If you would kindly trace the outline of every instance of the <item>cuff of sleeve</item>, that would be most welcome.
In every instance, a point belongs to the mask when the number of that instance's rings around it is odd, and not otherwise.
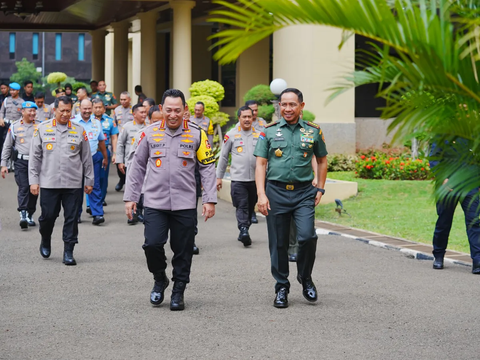
[[[84,185],[87,186],[92,186],[93,188],[94,184],[94,180],[92,179],[85,179]]]
[[[3,161],[1,162],[0,163],[0,167],[6,167],[7,166],[7,162],[5,161],[6,162]]]
[[[213,196],[203,196],[202,199],[202,204],[210,203],[215,204],[217,204],[217,198],[216,194]]]

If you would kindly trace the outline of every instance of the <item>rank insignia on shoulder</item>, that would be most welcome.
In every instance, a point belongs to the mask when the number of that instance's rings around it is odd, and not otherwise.
[[[312,122],[307,121],[306,124],[308,124],[308,125],[313,127],[317,129],[320,129],[320,126],[319,125]]]
[[[228,141],[229,137],[230,136],[226,135],[224,137],[224,144]]]
[[[274,121],[276,122],[273,122],[269,124],[265,125],[265,128],[268,128],[275,125],[279,123],[279,121]]]

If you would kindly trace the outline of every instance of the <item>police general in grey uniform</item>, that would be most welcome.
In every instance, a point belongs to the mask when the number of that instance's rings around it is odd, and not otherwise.
[[[251,239],[248,231],[251,224],[251,220],[257,200],[257,191],[255,183],[255,175],[256,159],[253,154],[258,139],[259,133],[254,132],[252,128],[253,111],[247,106],[243,106],[238,110],[237,114],[239,121],[239,126],[231,130],[225,135],[217,170],[217,189],[219,190],[222,186],[222,182],[228,163],[229,156],[231,153],[231,165],[230,169],[231,179],[231,196],[233,205],[236,209],[236,215],[238,227],[240,231],[238,239],[246,247],[251,245]]]
[[[83,127],[70,121],[72,105],[72,100],[64,95],[55,100],[55,118],[41,123],[34,135],[30,152],[29,171],[29,181],[32,194],[37,195],[41,193],[40,199],[41,213],[39,220],[41,238],[40,253],[45,259],[51,255],[51,237],[56,219],[62,205],[64,212],[64,218],[63,235],[64,247],[63,264],[68,265],[77,265],[73,255],[73,249],[78,240],[78,228],[77,217],[82,194],[82,182],[84,178],[85,188],[85,193],[90,194],[93,188],[94,181],[93,162],[87,135]]]
[[[299,246],[297,261],[297,280],[303,285],[303,296],[309,301],[313,302],[317,300],[317,292],[311,276],[315,260],[317,237],[314,226],[315,216],[315,208],[319,203],[324,192],[327,171],[326,148],[322,131],[317,124],[303,121],[300,116],[304,106],[303,95],[298,89],[288,88],[280,94],[280,107],[282,118],[278,121],[268,125],[260,135],[254,154],[257,158],[256,171],[256,182],[258,194],[258,210],[266,216],[271,260],[271,272],[276,281],[274,306],[278,308],[288,308],[288,295],[290,284],[288,279],[289,273],[288,251],[289,243],[290,221],[293,216],[296,227]],[[314,176],[310,160],[314,154],[318,163],[317,188],[311,184]]]
[[[1,172],[3,179],[8,172],[7,161],[11,158],[15,165],[15,178],[18,188],[18,192],[17,196],[18,202],[18,210],[20,213],[20,222],[19,224],[22,229],[26,229],[30,226],[36,226],[33,216],[36,210],[37,196],[30,193],[28,174],[29,153],[34,132],[37,128],[35,121],[36,111],[37,107],[35,103],[27,101],[22,103],[22,119],[13,123],[9,129],[3,148],[1,162]]]
[[[163,121],[148,126],[143,132],[128,173],[124,197],[126,216],[130,219],[141,194],[143,184],[145,180],[144,195],[145,215],[144,213],[145,237],[144,249],[149,271],[153,274],[155,281],[150,297],[150,302],[154,305],[160,305],[164,299],[164,292],[170,281],[165,272],[167,266],[164,247],[170,231],[170,245],[174,254],[172,259],[174,283],[170,305],[170,310],[184,310],[184,292],[187,284],[190,280],[190,273],[195,232],[196,206],[196,192],[195,167],[198,163],[203,189],[203,213],[205,220],[215,215],[216,193],[215,160],[206,133],[197,126],[183,119],[185,108],[185,96],[180,90],[170,89],[165,92],[162,99]],[[148,168],[148,179],[145,179]]]

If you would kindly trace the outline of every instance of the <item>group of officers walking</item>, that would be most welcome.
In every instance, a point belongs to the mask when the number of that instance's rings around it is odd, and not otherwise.
[[[87,195],[87,209],[93,217],[93,224],[98,225],[105,221],[103,214],[109,165],[113,160],[121,174],[125,174],[125,183],[119,182],[116,187],[117,192],[124,186],[125,212],[129,223],[143,221],[145,242],[143,246],[149,271],[154,275],[154,286],[150,294],[150,302],[156,306],[161,304],[170,281],[166,273],[167,266],[164,246],[169,238],[173,252],[172,265],[173,290],[170,305],[170,310],[184,310],[184,290],[189,282],[192,257],[197,250],[194,239],[197,232],[197,200],[202,197],[202,215],[206,221],[214,215],[217,198],[231,153],[231,193],[240,233],[238,239],[245,246],[252,245],[248,227],[256,221],[254,209],[255,203],[267,220],[272,275],[276,281],[274,307],[288,308],[289,276],[288,248],[291,218],[296,229],[298,243],[297,280],[302,284],[304,297],[309,301],[317,301],[317,292],[311,276],[315,258],[317,237],[314,226],[314,210],[324,193],[327,167],[324,137],[319,125],[301,120],[304,105],[302,92],[289,87],[280,96],[281,119],[268,125],[257,117],[257,105],[251,103],[238,109],[238,124],[226,134],[217,170],[212,145],[213,132],[210,120],[203,115],[204,105],[197,102],[194,116],[189,117],[183,92],[175,89],[165,91],[160,106],[146,102],[130,107],[130,96],[126,91],[120,95],[121,107],[115,109],[113,119],[106,115],[105,103],[100,99],[79,98],[79,113],[72,119],[73,100],[62,94],[55,99],[52,120],[36,121],[37,104],[29,101],[21,103],[21,118],[10,126],[2,154],[2,177],[8,173],[7,160],[15,163],[15,177],[18,187],[18,200],[22,229],[34,224],[33,215],[39,193],[41,212],[39,219],[41,256],[47,258],[51,255],[53,226],[62,206],[65,219],[63,231],[64,250],[63,261],[66,265],[76,265],[73,250],[78,241],[78,228],[84,191]],[[313,171],[311,159],[315,159],[317,171]]]

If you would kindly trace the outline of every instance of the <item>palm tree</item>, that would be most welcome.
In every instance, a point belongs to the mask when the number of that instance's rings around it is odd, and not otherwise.
[[[218,50],[214,57],[222,63],[232,62],[246,49],[284,27],[297,24],[313,24],[333,26],[344,30],[343,42],[354,33],[372,39],[372,50],[359,57],[358,70],[344,76],[344,80],[332,89],[331,99],[350,88],[371,83],[380,83],[378,96],[386,99],[386,105],[382,110],[382,118],[396,118],[389,129],[397,128],[396,138],[417,132],[427,133],[438,144],[449,143],[433,160],[442,160],[435,168],[435,194],[437,198],[464,195],[473,188],[480,186],[480,123],[479,119],[480,91],[478,68],[480,57],[480,2],[476,0],[258,0],[239,0],[234,4],[222,0],[214,1],[224,9],[212,11],[210,21],[232,26],[216,34]],[[441,185],[447,176],[454,193]]]

